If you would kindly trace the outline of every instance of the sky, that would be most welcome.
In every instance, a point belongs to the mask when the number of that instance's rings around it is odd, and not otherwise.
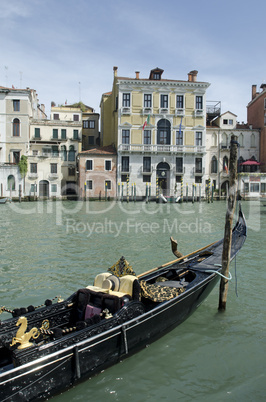
[[[111,91],[113,80],[113,66],[118,66],[118,76],[135,78],[135,71],[140,71],[140,78],[148,78],[151,69],[158,67],[164,70],[163,79],[187,80],[187,73],[192,70],[198,70],[198,80],[211,83],[207,91],[206,101],[221,101],[222,113],[229,111],[237,115],[237,121],[247,122],[246,106],[251,99],[251,88],[253,84],[257,85],[257,91],[266,79],[265,24],[266,0],[255,0],[248,2],[237,0],[200,0],[181,1],[177,0],[118,0],[114,1],[110,0],[0,0],[0,86],[35,89],[38,95],[39,103],[44,104],[49,118],[51,101],[57,104],[73,103],[81,101],[98,112],[102,94]]]

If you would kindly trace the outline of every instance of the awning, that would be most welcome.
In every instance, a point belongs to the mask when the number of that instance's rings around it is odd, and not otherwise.
[[[242,163],[240,163],[240,165],[249,166],[260,166],[261,164],[261,163],[254,160],[248,160]]]

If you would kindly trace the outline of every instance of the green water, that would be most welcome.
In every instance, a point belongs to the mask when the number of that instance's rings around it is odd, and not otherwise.
[[[10,308],[26,306],[30,304],[37,305],[54,296],[66,297],[79,288],[92,284],[94,277],[112,265],[123,255],[130,263],[137,274],[174,259],[169,242],[170,235],[177,239],[179,249],[184,255],[223,237],[226,206],[225,202],[185,204],[165,204],[85,202],[43,202],[0,205],[0,225],[1,231],[0,254],[0,304]],[[54,398],[55,402],[68,401],[182,401],[261,401],[265,399],[265,276],[265,260],[266,206],[259,202],[243,202],[242,207],[247,219],[249,237],[237,259],[235,275],[235,263],[231,264],[232,280],[230,284],[226,313],[217,313],[219,287],[215,289],[194,315],[179,327],[141,352],[85,382]],[[3,313],[1,320],[9,315]]]

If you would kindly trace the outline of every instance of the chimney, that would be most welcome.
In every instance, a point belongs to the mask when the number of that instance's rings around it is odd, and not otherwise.
[[[256,85],[252,85],[252,100],[256,97],[256,93],[257,89],[256,90],[257,86]]]
[[[118,68],[119,67],[115,66],[113,68],[115,78],[117,76],[117,72]]]
[[[140,72],[138,71],[135,72],[136,76],[136,79],[139,80],[139,76]]]
[[[198,72],[197,70],[193,70],[189,72],[188,75],[188,81],[191,82],[196,82],[197,80],[197,76]]]

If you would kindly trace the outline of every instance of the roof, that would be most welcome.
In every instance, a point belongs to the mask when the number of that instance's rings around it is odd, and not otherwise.
[[[115,149],[111,144],[110,146],[98,147],[97,146],[92,148],[88,150],[82,151],[79,154],[80,156],[88,154],[93,155],[112,155],[110,154],[116,155],[116,153]]]

